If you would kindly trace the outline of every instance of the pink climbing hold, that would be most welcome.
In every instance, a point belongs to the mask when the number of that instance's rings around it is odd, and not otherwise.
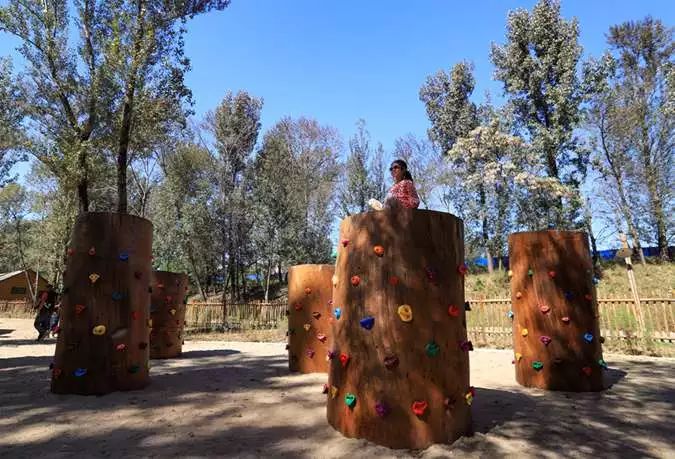
[[[548,336],[542,336],[541,335],[540,340],[544,345],[548,345],[553,340]]]

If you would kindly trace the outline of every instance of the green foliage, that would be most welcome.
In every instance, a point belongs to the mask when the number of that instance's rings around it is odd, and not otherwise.
[[[473,65],[468,62],[460,62],[453,67],[450,72],[440,71],[436,74],[427,78],[419,93],[420,100],[425,104],[427,113],[432,125],[429,131],[429,138],[438,145],[442,153],[446,154],[451,149],[458,137],[465,135],[477,125],[477,110],[475,104],[469,100],[475,86],[475,80],[473,74]]]
[[[574,130],[579,123],[583,89],[577,70],[582,50],[578,42],[579,30],[576,20],[566,21],[560,14],[560,4],[558,0],[540,0],[531,12],[520,8],[508,14],[506,43],[502,45],[493,44],[491,56],[496,69],[495,77],[502,82],[509,102],[513,106],[517,123],[531,144],[532,152],[538,160],[539,167],[531,172],[544,174],[545,179],[529,184],[537,187],[528,201],[533,204],[528,212],[530,221],[541,227],[551,222],[561,229],[575,226],[581,204],[579,187],[585,177],[588,160],[588,152],[574,135]]]
[[[357,123],[357,132],[349,139],[349,147],[350,153],[344,166],[343,178],[339,192],[339,198],[340,211],[343,216],[347,216],[368,210],[368,200],[372,198],[383,201],[386,193],[384,181],[384,152],[380,144],[374,154],[370,142],[370,134],[366,127],[365,120],[360,119]]]

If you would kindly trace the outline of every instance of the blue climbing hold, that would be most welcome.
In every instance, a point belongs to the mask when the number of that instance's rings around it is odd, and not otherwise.
[[[513,311],[509,310],[506,315],[509,319],[513,319],[514,315]]]
[[[120,292],[114,291],[111,296],[114,301],[118,301],[122,299],[123,298],[123,294]]]
[[[83,368],[79,368],[75,370],[73,374],[77,377],[81,377],[87,374],[87,369]]]
[[[341,308],[335,308],[334,310],[334,314],[335,318],[339,320],[341,316]]]
[[[375,318],[371,316],[369,316],[360,320],[360,324],[364,329],[369,330],[374,326]]]
[[[589,333],[585,333],[583,336],[584,340],[589,343],[591,343],[593,340],[593,334]]]
[[[128,253],[126,252],[121,252],[119,255],[119,260],[124,261],[128,261],[129,257]]]
[[[593,284],[596,285],[599,283],[599,278],[598,278],[594,276],[592,279]]]
[[[567,300],[571,300],[573,297],[574,296],[572,292],[568,291],[567,290],[564,294],[565,299]]]

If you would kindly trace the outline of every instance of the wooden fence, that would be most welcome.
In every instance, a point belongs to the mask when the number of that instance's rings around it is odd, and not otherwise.
[[[222,303],[191,303],[187,305],[186,315],[187,329],[200,330],[239,331],[257,329],[275,329],[285,324],[287,306],[286,302],[249,302],[247,303],[227,303],[224,308]]]
[[[632,299],[598,299],[601,333],[605,340],[604,349],[632,353],[644,353],[658,355],[675,355],[675,298],[642,298],[638,309]],[[226,304],[226,317],[222,303],[191,303],[187,305],[186,320],[188,329],[199,330],[242,331],[256,329],[272,329],[285,327],[287,306],[286,302],[251,302]],[[467,322],[469,337],[476,347],[510,348],[512,344],[512,324],[507,314],[511,307],[509,299],[470,300],[471,310],[467,315]],[[0,301],[0,317],[33,318],[35,313],[26,302]]]
[[[632,299],[598,299],[601,335],[605,340],[604,349],[633,353],[645,353],[659,355],[675,355],[675,298],[649,298],[641,299],[639,309]],[[467,322],[469,337],[476,346],[507,348],[512,347],[512,323],[507,314],[511,307],[510,299],[471,300],[471,310],[467,315]]]

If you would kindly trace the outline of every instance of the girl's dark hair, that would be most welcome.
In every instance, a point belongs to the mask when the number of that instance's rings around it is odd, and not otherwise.
[[[392,162],[392,165],[396,164],[396,165],[400,166],[404,173],[403,179],[413,181],[413,178],[408,169],[407,163],[403,160],[401,159],[397,159]]]

